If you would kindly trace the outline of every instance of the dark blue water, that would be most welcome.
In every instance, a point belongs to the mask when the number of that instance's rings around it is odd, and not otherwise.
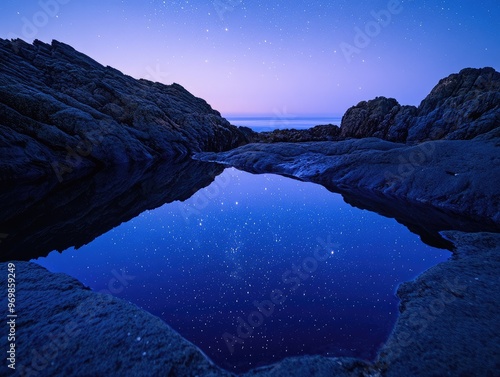
[[[334,124],[340,126],[341,117],[305,117],[295,116],[291,114],[287,114],[286,112],[276,112],[275,115],[266,117],[244,116],[230,116],[226,118],[231,124],[238,126],[246,126],[257,132],[271,131],[277,129],[305,129],[319,125]]]
[[[346,205],[340,195],[331,193],[321,186],[272,175],[253,175],[228,168],[208,187],[199,191],[184,203],[174,202],[145,213],[101,236],[79,250],[69,249],[61,254],[54,252],[35,261],[52,271],[68,273],[95,290],[108,290],[162,318],[181,334],[198,346],[219,365],[234,371],[241,371],[290,356],[305,354],[344,355],[372,358],[387,337],[397,317],[398,301],[394,293],[398,283],[411,279],[431,266],[449,257],[449,252],[429,247],[396,221]]]

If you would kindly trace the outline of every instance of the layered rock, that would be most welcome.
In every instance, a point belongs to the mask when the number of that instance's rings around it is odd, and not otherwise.
[[[203,100],[195,97],[178,84],[165,85],[144,80],[136,80],[110,67],[105,67],[67,45],[53,40],[51,45],[36,41],[31,45],[19,40],[9,41],[0,39],[0,179],[22,178],[35,178],[53,174],[66,179],[81,171],[119,163],[185,156],[195,151],[223,151],[245,143],[246,139],[243,133],[224,119]]]
[[[373,100],[361,102],[347,111],[342,120],[341,127],[341,136],[346,137],[362,138],[367,137],[375,137],[390,141],[415,143],[424,141],[444,139],[453,140],[468,140],[493,130],[500,124],[500,73],[491,68],[476,69],[468,68],[441,80],[421,103],[419,107],[409,106],[401,106],[395,99],[382,97],[378,97]]]

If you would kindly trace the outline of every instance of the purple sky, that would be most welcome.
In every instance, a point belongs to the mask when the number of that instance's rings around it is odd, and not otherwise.
[[[47,42],[56,39],[69,44],[103,64],[112,66],[136,78],[147,78],[169,84],[176,81],[196,95],[205,99],[224,115],[247,114],[342,115],[346,109],[360,101],[382,95],[396,98],[403,104],[418,104],[440,79],[463,68],[491,66],[498,70],[500,66],[500,4],[499,0],[477,1],[466,0],[412,1],[331,1],[270,1],[224,0],[144,1],[49,0],[33,1],[3,0],[0,6],[0,37],[7,38],[18,36],[30,42],[35,38]]]

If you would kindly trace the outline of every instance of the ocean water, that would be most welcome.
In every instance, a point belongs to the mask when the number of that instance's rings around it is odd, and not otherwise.
[[[54,272],[65,272],[97,291],[110,290],[118,297],[125,299],[160,317],[183,336],[198,346],[219,365],[233,372],[239,372],[291,356],[310,354],[372,358],[390,333],[398,315],[396,289],[399,283],[412,279],[425,270],[449,257],[450,252],[425,245],[418,237],[396,221],[346,204],[340,195],[332,193],[321,186],[273,175],[253,175],[228,168],[208,186],[183,202],[173,202],[145,212],[104,234],[77,250],[71,248],[61,253],[53,252],[34,261]]]
[[[319,125],[334,124],[340,126],[341,121],[341,117],[322,117],[316,116],[304,117],[294,116],[286,114],[275,114],[277,115],[264,117],[240,116],[229,116],[225,118],[232,124],[236,126],[246,126],[257,132],[270,131],[277,129],[307,129]]]

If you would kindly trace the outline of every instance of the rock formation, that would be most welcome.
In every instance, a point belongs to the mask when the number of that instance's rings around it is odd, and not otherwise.
[[[401,313],[394,331],[373,362],[352,359],[309,356],[292,358],[247,372],[244,376],[279,377],[326,376],[495,375],[498,371],[499,346],[498,341],[498,278],[500,242],[499,234],[446,232],[443,239],[437,234],[439,230],[500,231],[500,74],[491,68],[467,69],[440,81],[419,107],[401,106],[396,100],[379,97],[348,109],[340,127],[330,126],[304,131],[290,130],[259,135],[230,125],[202,99],[196,98],[179,85],[165,85],[134,79],[101,64],[59,42],[45,43],[0,40],[0,169],[2,212],[2,248],[25,259],[89,242],[101,233],[149,208],[171,201],[185,199],[223,170],[219,165],[186,161],[192,153],[201,161],[218,162],[256,173],[275,173],[321,184],[333,191],[341,192],[349,203],[396,218],[429,242],[436,242],[442,247],[455,248],[453,259],[434,267],[398,289]],[[88,289],[76,280],[63,274],[54,274],[31,262],[14,261],[17,278],[16,325],[17,372],[21,375],[54,376],[86,375],[175,376],[229,376],[233,375],[214,365],[200,350],[154,316],[123,300]],[[98,169],[100,173],[78,182],[73,179]],[[1,336],[0,348],[8,351],[7,336]],[[7,277],[8,263],[0,263],[0,273]],[[7,279],[0,279],[0,290],[7,292]],[[1,295],[0,306],[7,308],[7,295]],[[3,362],[0,375],[10,372]],[[232,149],[250,141],[260,142]],[[15,259],[10,253],[4,259]]]
[[[280,142],[300,142],[323,141],[332,141],[340,139],[340,127],[330,124],[328,125],[320,125],[307,129],[295,130],[297,129],[280,129],[269,132],[264,132],[254,133],[250,139],[253,142],[273,143]]]
[[[400,299],[400,315],[392,334],[381,350],[376,364],[384,377],[415,376],[493,376],[498,374],[500,351],[500,343],[496,341],[500,335],[498,308],[500,293],[498,289],[500,262],[500,234],[476,233],[443,232],[456,246],[453,258],[446,262],[436,265],[412,281],[404,283],[397,289],[397,294]]]
[[[17,280],[16,311],[19,315],[16,319],[16,375],[45,377],[68,376],[204,376],[219,377],[232,375],[217,367],[196,347],[183,338],[160,319],[130,303],[107,294],[94,292],[75,279],[63,274],[53,274],[35,263],[14,261]],[[4,361],[0,367],[0,376],[13,375]],[[9,350],[7,336],[2,336],[0,342],[2,349]],[[8,263],[0,263],[0,272],[7,276]],[[7,309],[7,295],[2,295],[1,304]],[[6,292],[6,280],[2,279],[1,288]]]
[[[320,184],[332,191],[341,193],[347,201],[363,208],[367,208],[396,219],[417,233],[426,241],[434,240],[433,245],[438,247],[437,231],[449,229],[483,231],[500,230],[500,156],[497,145],[498,139],[488,141],[476,140],[433,141],[414,146],[407,146],[374,138],[367,138],[332,142],[258,144],[249,144],[230,151],[219,153],[204,153],[195,156],[203,160],[223,163],[253,173],[274,173]],[[439,211],[429,216],[435,210]]]
[[[441,80],[421,103],[419,107],[409,106],[401,106],[396,100],[378,96],[375,100],[361,102],[347,111],[342,120],[341,127],[341,136],[346,137],[362,138],[367,137],[375,137],[390,141],[405,143],[413,143],[439,139],[456,140],[468,140],[497,128],[500,123],[500,73],[491,68],[475,69],[468,68]]]
[[[396,99],[383,97],[361,102],[347,110],[342,119],[340,128],[332,125],[318,126],[304,130],[279,130],[258,133],[248,130],[247,135],[249,142],[262,142],[267,143],[286,142],[333,141],[351,138],[374,137],[393,142],[414,144],[419,142],[442,139],[455,140],[467,140],[489,132],[497,127],[500,122],[500,73],[491,68],[475,69],[468,68],[441,80],[418,107],[400,105]]]
[[[360,102],[359,104],[348,109],[342,119],[341,126],[341,136],[344,138],[354,138],[375,137],[386,140],[397,142],[405,142],[407,137],[408,129],[408,125],[417,111],[415,107],[411,106],[402,106],[394,99],[390,99],[383,97],[378,97],[373,100]]]
[[[144,80],[136,80],[112,68],[103,66],[65,44],[55,41],[51,45],[36,41],[31,45],[19,40],[9,41],[0,39],[0,179],[23,178],[33,179],[52,174],[61,179],[69,179],[83,171],[121,163],[184,156],[196,151],[220,151],[230,149],[246,142],[244,134],[224,119],[203,100],[195,97],[178,84],[165,85]]]

